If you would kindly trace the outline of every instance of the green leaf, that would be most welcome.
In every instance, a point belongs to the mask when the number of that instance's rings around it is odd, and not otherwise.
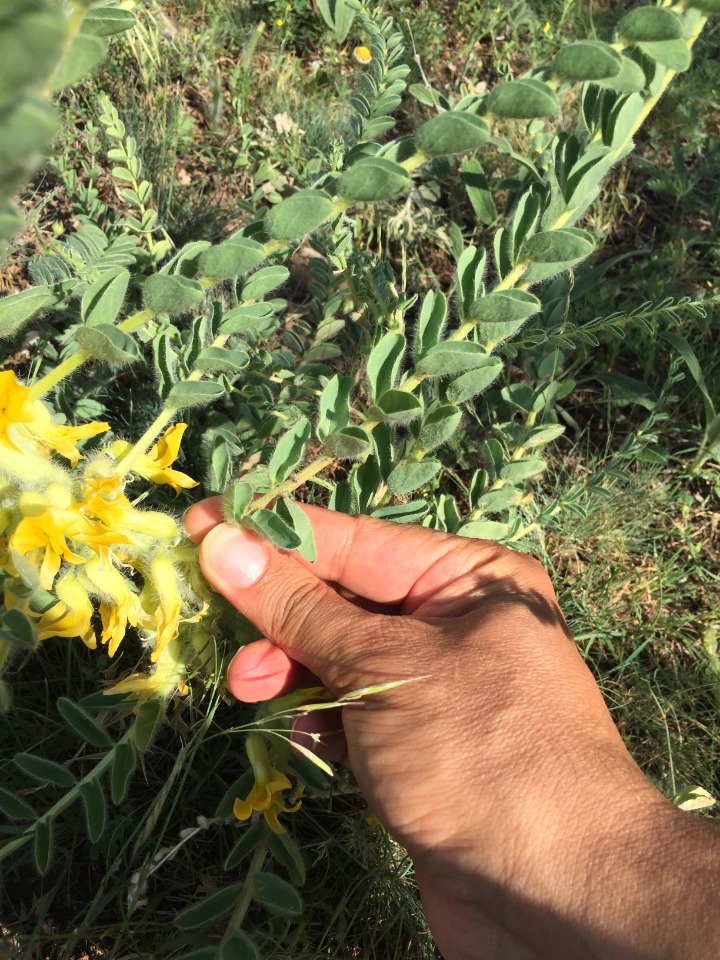
[[[448,308],[447,299],[441,291],[430,291],[424,297],[413,344],[414,357],[417,361],[433,346],[439,342],[447,319]]]
[[[531,478],[540,474],[545,470],[547,465],[545,461],[537,457],[535,458],[523,458],[511,461],[505,464],[500,471],[500,478],[510,483],[517,483]]]
[[[301,556],[309,562],[314,562],[316,558],[316,549],[313,530],[310,520],[298,504],[288,498],[284,498],[278,502],[276,509],[278,513],[288,524],[300,538],[301,542],[297,549]]]
[[[27,599],[29,608],[34,613],[41,614],[52,608],[58,601],[57,597],[49,591],[47,591],[40,587],[36,587],[32,591]]]
[[[637,7],[621,19],[616,29],[616,35],[631,43],[674,40],[683,38],[683,22],[681,17],[674,11],[667,8],[652,6]]]
[[[639,48],[649,57],[666,67],[677,72],[683,72],[688,69],[691,64],[692,57],[690,49],[683,40],[666,40],[668,41],[645,42],[638,44]]]
[[[611,78],[606,79],[601,81],[597,81],[601,87],[613,90],[620,93],[625,93],[640,92],[644,90],[647,80],[645,73],[641,67],[633,60],[626,56],[622,55],[621,58],[622,63],[620,72]]]
[[[596,81],[618,76],[622,68],[622,57],[613,47],[604,42],[592,40],[582,40],[568,45],[560,50],[552,62],[552,71],[563,79],[573,82]]]
[[[235,930],[228,938],[223,940],[219,949],[219,953],[218,960],[259,960],[260,956],[255,945],[248,935],[239,930]]]
[[[263,268],[255,272],[244,284],[242,289],[243,299],[248,300],[257,300],[286,282],[290,275],[290,271],[285,267],[276,265]]]
[[[135,769],[137,760],[135,751],[132,745],[126,741],[121,741],[115,745],[111,777],[111,796],[114,804],[119,805],[125,798],[131,777]]]
[[[114,323],[121,309],[126,293],[130,278],[130,274],[126,268],[116,268],[104,272],[87,287],[82,299],[81,308],[82,321],[89,326],[95,326]]]
[[[208,381],[192,381],[188,380],[175,384],[169,393],[166,402],[168,407],[175,410],[189,407],[206,405],[220,398],[225,393],[225,389],[221,384]]]
[[[545,446],[562,435],[565,431],[565,427],[561,424],[553,424],[546,426],[542,426],[535,428],[529,437],[523,442],[523,446],[527,449]]]
[[[328,453],[337,459],[344,460],[361,460],[370,453],[371,446],[368,434],[358,427],[348,427],[328,435],[325,439],[325,447]]]
[[[307,417],[302,417],[288,430],[282,435],[275,448],[268,465],[268,474],[272,487],[280,484],[293,472],[304,457],[306,448],[312,432],[311,424]]]
[[[142,753],[146,751],[151,742],[154,735],[164,714],[163,705],[160,699],[154,698],[145,701],[137,707],[136,715],[132,730],[133,740],[138,751]]]
[[[222,818],[228,818],[233,816],[233,810],[234,802],[237,797],[246,797],[252,788],[254,781],[254,774],[252,769],[248,769],[235,780],[230,785],[221,799],[216,809],[215,816]]]
[[[155,313],[176,316],[186,313],[203,300],[204,290],[199,283],[181,276],[158,273],[148,277],[143,286],[143,302],[145,307]]]
[[[415,524],[421,522],[428,512],[429,506],[428,502],[424,500],[414,500],[406,503],[397,504],[386,507],[382,507],[372,511],[371,516],[378,518],[400,523],[410,523]]]
[[[271,209],[266,216],[264,222],[267,233],[274,239],[288,242],[302,238],[313,231],[329,217],[333,209],[333,202],[328,194],[320,190],[305,189],[300,190]]]
[[[480,345],[469,341],[448,341],[440,343],[430,349],[418,364],[418,371],[426,376],[447,376],[461,373],[483,365],[488,358],[486,353]]]
[[[406,425],[421,415],[423,408],[422,402],[418,397],[406,391],[393,389],[387,391],[380,397],[375,406],[371,407],[369,415],[390,423]]]
[[[462,403],[481,393],[491,385],[503,370],[503,363],[499,358],[487,356],[478,366],[455,379],[447,386],[446,393],[447,400],[453,403]]]
[[[272,832],[268,832],[268,846],[273,857],[288,870],[292,883],[298,886],[304,885],[306,873],[304,861],[299,847],[292,834],[287,831],[279,835]]]
[[[219,332],[224,335],[229,334],[245,334],[265,328],[273,314],[272,305],[262,302],[251,304],[244,304],[228,311],[223,317]]]
[[[22,611],[15,609],[3,611],[2,618],[2,632],[3,638],[10,642],[15,647],[26,650],[32,650],[37,647],[38,641],[32,621]],[[57,602],[55,596],[52,601]]]
[[[493,513],[500,512],[516,505],[523,497],[522,491],[514,487],[507,485],[498,489],[489,491],[479,498],[474,508],[486,513]]]
[[[266,509],[260,509],[242,519],[242,525],[252,530],[271,542],[278,548],[286,550],[294,550],[301,546],[302,538],[276,513]]]
[[[337,183],[336,190],[338,195],[351,201],[371,202],[387,199],[406,189],[410,182],[409,174],[397,163],[381,157],[365,157],[355,163],[342,174]]]
[[[414,463],[407,463],[397,466],[390,474],[387,481],[388,488],[394,495],[403,495],[426,485],[437,475],[441,468],[441,463],[436,460],[430,459]]]
[[[87,74],[104,59],[108,51],[108,43],[99,37],[80,34],[76,36],[53,78],[52,92],[56,92],[75,84]]]
[[[283,913],[298,916],[302,913],[303,906],[301,898],[293,886],[276,876],[262,870],[256,875],[253,893],[254,899]]]
[[[77,781],[73,773],[65,767],[53,761],[23,752],[15,755],[13,761],[17,767],[30,777],[42,783],[50,783],[60,787],[67,788],[74,786]]]
[[[41,82],[49,77],[63,50],[65,39],[65,17],[60,8],[54,9],[45,5],[40,7],[28,5],[21,9],[9,10],[3,7],[0,13],[0,102],[13,97],[29,86]]]
[[[484,171],[479,161],[472,157],[465,160],[462,166],[461,175],[471,204],[479,220],[486,225],[491,225],[497,220],[498,212]]]
[[[404,355],[406,344],[405,338],[401,333],[387,332],[373,348],[368,359],[367,370],[371,396],[374,402],[381,396],[395,387]]]
[[[715,416],[715,407],[713,399],[705,380],[702,369],[695,353],[685,338],[680,334],[674,331],[661,331],[659,335],[679,353],[686,365],[703,398],[707,424],[709,425]]]
[[[555,115],[559,109],[559,101],[553,90],[547,84],[535,79],[525,78],[504,83],[493,90],[488,99],[488,108],[489,112],[500,117],[518,119],[529,119]]]
[[[456,294],[459,306],[459,312],[463,320],[468,320],[472,305],[481,294],[483,287],[483,280],[487,263],[487,257],[485,249],[470,245],[462,253],[457,262],[457,287]]]
[[[541,302],[525,290],[512,290],[494,292],[474,302],[469,311],[469,316],[479,322],[478,333],[480,340],[488,349],[508,339],[520,329],[530,317],[541,310]]]
[[[231,911],[235,905],[243,889],[243,883],[234,883],[209,896],[177,915],[175,919],[176,926],[183,930],[189,930],[201,928],[216,922],[222,917]]]
[[[234,278],[255,268],[266,259],[267,254],[263,245],[246,238],[239,237],[230,239],[204,251],[199,258],[199,269],[202,274],[217,281]]]
[[[592,236],[585,231],[578,228],[568,227],[537,233],[529,237],[522,246],[522,258],[530,261],[544,264],[565,265],[574,264],[590,255],[594,249],[594,242]]]
[[[419,151],[429,157],[458,154],[472,151],[487,141],[490,135],[490,129],[486,121],[472,113],[461,111],[447,111],[432,118],[424,123],[417,134],[417,144]]]
[[[13,793],[0,787],[0,812],[9,819],[18,820],[33,820],[37,819],[37,815],[31,806],[25,801]]]
[[[240,838],[228,855],[223,866],[224,870],[231,870],[242,862],[242,860],[252,854],[264,836],[266,831],[265,825],[261,822],[257,822],[245,828],[241,834]]]
[[[542,304],[536,296],[524,290],[511,289],[502,291],[494,291],[484,297],[474,301],[469,311],[470,318],[485,323],[510,322],[523,322],[541,310]]]
[[[223,347],[208,347],[201,352],[195,361],[194,368],[204,372],[217,373],[235,374],[248,365],[250,358],[248,353],[240,349],[230,349]]]
[[[449,440],[456,432],[462,416],[462,412],[458,407],[451,405],[444,405],[433,410],[423,421],[418,436],[418,442],[421,447],[428,450],[433,449]]]
[[[88,10],[83,21],[82,32],[98,36],[113,36],[124,32],[132,28],[137,21],[134,15],[129,11],[109,6],[98,6]]]
[[[233,484],[226,490],[223,499],[223,514],[225,522],[237,525],[252,501],[254,492],[251,484],[246,482],[241,481]]]
[[[48,818],[44,818],[37,821],[35,825],[35,840],[34,853],[36,865],[39,873],[43,876],[47,873],[53,858],[53,822]]]
[[[321,394],[319,404],[319,417],[317,427],[317,434],[320,440],[324,440],[328,435],[343,428],[348,424],[349,416],[349,398],[354,382],[351,376],[341,376],[336,374],[328,381]]]
[[[502,445],[497,439],[490,437],[480,442],[480,452],[487,466],[490,481],[493,482],[498,476],[504,464],[504,453]]]
[[[703,11],[705,13],[712,15],[720,14],[720,0],[691,0],[687,4],[688,7]]]
[[[35,97],[19,97],[0,109],[0,171],[2,171],[2,182],[14,175],[10,172],[17,168],[21,177],[31,159],[40,159],[34,155],[42,153],[55,133],[58,125],[57,113],[50,105]]]
[[[88,835],[91,843],[97,843],[104,831],[106,820],[106,805],[105,796],[97,778],[93,778],[82,783],[79,789],[84,805]]]
[[[43,285],[29,288],[18,293],[0,298],[0,338],[11,336],[22,328],[31,318],[56,302],[56,298],[47,286]]]
[[[60,697],[57,702],[58,710],[69,727],[85,741],[98,748],[108,748],[112,746],[112,741],[108,735],[84,709],[66,697]]]
[[[105,323],[95,326],[80,326],[75,329],[74,336],[81,349],[91,356],[107,363],[121,365],[133,362],[139,358],[140,354],[136,341],[131,335],[115,326]]]
[[[461,526],[457,532],[460,536],[472,538],[484,539],[494,541],[500,540],[508,534],[509,530],[509,524],[497,521],[489,520],[480,520],[476,521],[471,521]]]
[[[334,31],[337,42],[341,44],[345,41],[352,25],[355,15],[355,7],[346,0],[316,0],[315,6],[328,26]]]

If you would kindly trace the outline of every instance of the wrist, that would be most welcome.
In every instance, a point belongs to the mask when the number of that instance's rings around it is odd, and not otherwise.
[[[614,791],[593,789],[579,782],[566,787],[577,795],[572,806],[562,799],[529,827],[514,830],[514,841],[507,843],[502,868],[487,869],[491,857],[480,846],[419,859],[416,869],[429,924],[439,934],[438,941],[446,960],[557,960],[561,957],[585,960],[710,960],[720,957],[720,926],[712,909],[720,872],[720,834],[715,826],[676,809],[643,776],[630,758],[617,758],[630,776],[602,780],[616,784]],[[707,898],[697,896],[698,884],[707,890]]]

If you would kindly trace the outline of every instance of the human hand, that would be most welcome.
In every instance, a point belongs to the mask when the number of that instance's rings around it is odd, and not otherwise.
[[[663,833],[686,846],[700,841],[690,829],[697,825],[672,807],[645,778],[628,753],[562,618],[550,580],[536,561],[490,542],[465,539],[423,529],[303,507],[314,527],[318,556],[312,565],[221,521],[221,503],[214,499],[192,507],[184,521],[191,536],[202,543],[200,557],[205,577],[268,637],[240,649],[229,670],[230,688],[240,700],[271,699],[316,677],[338,695],[373,684],[422,677],[342,710],[342,734],[328,737],[324,753],[349,764],[373,811],[412,855],[429,924],[446,958],[671,957],[674,952],[644,952],[647,945],[670,944],[676,933],[666,903],[652,917],[652,940],[647,941],[648,908],[657,887],[657,857],[641,849]],[[322,712],[303,719],[305,732],[325,716]]]

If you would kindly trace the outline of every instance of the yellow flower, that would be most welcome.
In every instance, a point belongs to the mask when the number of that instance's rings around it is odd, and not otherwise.
[[[109,429],[109,424],[102,422],[91,422],[77,426],[58,425],[53,422],[49,411],[41,402],[35,402],[35,408],[36,416],[27,428],[34,439],[42,446],[68,459],[74,467],[82,457],[76,447],[77,441],[98,435],[105,432]]]
[[[82,505],[82,512],[86,515],[101,521],[107,531],[107,543],[132,543],[131,539],[121,531],[132,531],[159,539],[173,539],[180,534],[175,519],[158,511],[141,511],[134,508],[122,491],[123,481],[116,475],[87,479],[85,485],[85,494]]]
[[[284,23],[283,19],[279,18],[278,17],[275,21],[275,26],[278,27],[282,27]]]
[[[83,577],[89,581],[94,593],[100,596],[99,611],[102,623],[101,643],[108,646],[108,656],[113,657],[126,633],[128,626],[137,626],[143,613],[139,597],[132,589],[129,583],[107,558],[95,557],[87,563],[82,572]]]
[[[0,443],[15,450],[21,450],[14,441],[10,432],[14,425],[20,423],[30,423],[35,417],[35,406],[29,398],[30,389],[18,383],[14,371],[2,371],[0,375]]]
[[[40,582],[44,589],[50,590],[63,560],[75,564],[83,564],[86,558],[76,553],[68,546],[67,539],[90,539],[94,531],[93,524],[80,514],[70,491],[60,484],[54,483],[48,486],[45,495],[33,492],[26,492],[20,495],[18,504],[23,517],[10,537],[8,543],[9,550],[24,556],[39,551],[43,552],[40,564]]]
[[[172,562],[167,556],[160,554],[151,561],[149,571],[143,571],[146,581],[142,599],[143,608],[154,617],[156,634],[154,648],[151,658],[156,663],[167,644],[177,638],[180,621],[181,604],[176,571]]]
[[[189,691],[184,679],[185,667],[180,642],[176,639],[166,647],[162,657],[156,665],[152,674],[134,673],[105,691],[107,695],[128,694],[128,699],[133,698],[141,702],[150,698],[158,696],[165,698],[176,692],[183,696]]]
[[[36,636],[41,641],[54,637],[81,638],[90,649],[95,649],[97,644],[94,630],[92,626],[93,607],[87,592],[80,585],[73,574],[69,572],[59,577],[54,591],[59,601],[39,616],[30,609],[27,601],[19,600],[6,591],[4,601],[6,608],[16,607],[32,620]]]
[[[361,64],[366,65],[370,63],[373,58],[370,49],[366,46],[359,46],[354,49],[353,53],[356,60]]]
[[[75,466],[81,457],[76,447],[78,441],[100,434],[110,428],[105,422],[93,422],[76,427],[55,424],[47,407],[41,401],[31,401],[31,389],[18,383],[13,371],[5,371],[0,374],[0,445],[4,445],[15,451],[24,452],[16,441],[24,437],[32,441],[36,450],[38,446],[47,454],[54,451],[67,458]]]
[[[286,832],[278,820],[278,813],[294,813],[301,807],[301,799],[288,808],[283,804],[281,795],[283,791],[292,790],[292,784],[286,775],[271,766],[268,751],[263,738],[258,734],[249,734],[246,743],[247,752],[255,777],[255,783],[247,799],[236,798],[233,807],[234,816],[240,820],[248,820],[254,811],[261,811],[270,829],[278,835]],[[299,783],[296,795],[300,796],[304,787]]]
[[[131,471],[157,484],[166,484],[172,486],[176,494],[182,489],[189,489],[199,484],[190,477],[170,467],[178,455],[181,440],[187,426],[184,422],[168,428],[151,449],[134,463]],[[126,441],[117,441],[110,445],[109,452],[119,462],[134,446]]]
[[[547,34],[550,29],[551,29],[551,25],[549,21],[546,21],[543,27],[543,32]]]

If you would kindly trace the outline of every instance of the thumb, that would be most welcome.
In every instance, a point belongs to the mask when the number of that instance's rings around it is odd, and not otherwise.
[[[207,580],[265,635],[294,660],[302,664],[319,677],[324,684],[337,693],[344,693],[372,682],[366,668],[368,648],[383,637],[380,622],[386,618],[362,610],[340,596],[335,590],[292,557],[246,531],[226,524],[219,524],[207,533],[200,547],[200,565]]]

